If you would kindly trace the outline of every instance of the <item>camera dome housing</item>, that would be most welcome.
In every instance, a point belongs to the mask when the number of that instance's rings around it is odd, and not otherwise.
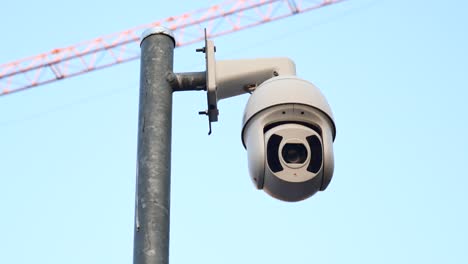
[[[319,191],[325,190],[332,178],[334,166],[333,151],[333,143],[336,134],[336,130],[331,109],[321,91],[312,84],[295,76],[280,76],[269,79],[258,86],[249,99],[246,106],[243,118],[242,141],[248,153],[248,163],[250,175],[257,189],[263,189],[272,196],[284,201],[299,201],[307,198]]]

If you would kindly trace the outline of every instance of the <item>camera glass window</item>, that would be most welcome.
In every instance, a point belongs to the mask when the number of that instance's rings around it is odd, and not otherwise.
[[[278,155],[279,150],[279,146],[283,138],[284,137],[274,134],[273,134],[268,141],[267,146],[267,158],[268,166],[270,167],[271,171],[275,173],[283,170],[283,168],[280,162]]]
[[[306,138],[307,141],[309,145],[311,152],[311,157],[309,165],[307,169],[309,171],[313,173],[317,173],[320,169],[322,165],[322,157],[323,155],[322,150],[322,146],[320,140],[314,135],[315,136],[310,136]]]
[[[299,143],[288,143],[283,146],[281,153],[283,158],[286,163],[295,164],[303,164],[307,159],[308,154],[306,148],[303,144]]]

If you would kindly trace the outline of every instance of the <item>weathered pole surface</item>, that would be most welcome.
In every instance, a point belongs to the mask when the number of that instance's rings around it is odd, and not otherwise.
[[[140,43],[141,49],[140,88],[137,163],[137,173],[134,240],[134,264],[168,264],[169,260],[170,201],[171,144],[172,110],[172,95],[173,91],[167,77],[173,73],[173,58],[175,43],[171,30],[161,27],[155,27],[144,32]]]

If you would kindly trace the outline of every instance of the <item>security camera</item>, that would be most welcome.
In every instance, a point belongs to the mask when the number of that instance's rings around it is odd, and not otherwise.
[[[336,131],[331,110],[325,98],[319,90],[312,84],[295,76],[280,76],[271,78],[258,86],[248,100],[245,110],[243,120],[242,140],[248,154],[248,163],[250,175],[256,187],[264,190],[273,197],[286,201],[299,201],[307,198],[319,191],[325,190],[332,178],[334,166],[333,151],[333,143]]]
[[[243,118],[242,141],[247,151],[249,172],[256,187],[264,190],[273,197],[286,201],[300,201],[326,189],[332,178],[334,166],[333,151],[333,143],[336,132],[332,112],[325,98],[317,87],[310,83],[295,76],[296,72],[294,62],[288,58],[271,58],[218,61],[214,59],[214,45],[212,41],[205,39],[206,65],[206,72],[207,110],[199,112],[208,116],[210,126],[209,135],[211,131],[211,122],[217,122],[219,111],[216,104],[220,100],[247,93],[252,93],[247,103]]]

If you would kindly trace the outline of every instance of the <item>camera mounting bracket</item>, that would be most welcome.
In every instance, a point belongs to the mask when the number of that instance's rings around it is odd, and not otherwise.
[[[213,41],[207,39],[207,34],[205,28],[205,47],[196,50],[197,52],[201,52],[205,53],[206,65],[206,80],[207,102],[207,110],[198,112],[201,115],[208,115],[209,129],[208,135],[212,134],[211,123],[213,122],[217,122],[218,120],[219,111],[217,107],[217,103],[218,99],[217,97],[216,74],[216,65],[215,56],[216,48]]]
[[[205,75],[206,79],[207,103],[207,110],[198,112],[201,115],[207,115],[209,123],[209,136],[212,132],[211,125],[212,122],[217,122],[219,113],[217,103],[219,100],[247,93],[252,93],[263,82],[277,76],[288,76],[296,74],[294,62],[291,59],[282,57],[272,58],[245,59],[237,60],[228,60],[216,61],[215,56],[216,48],[213,41],[207,39],[207,34],[205,28],[205,46],[195,51],[205,53],[206,67]]]

